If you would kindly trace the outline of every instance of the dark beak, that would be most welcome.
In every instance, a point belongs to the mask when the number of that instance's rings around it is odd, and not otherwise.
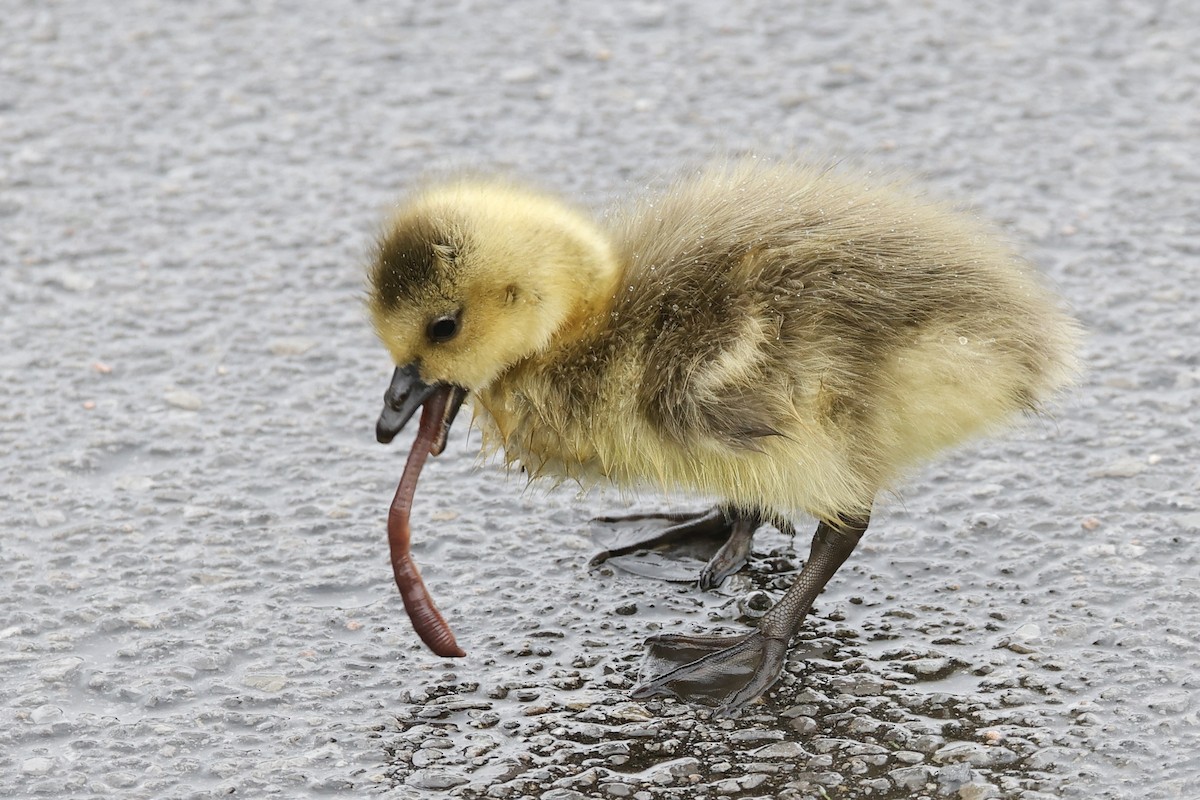
[[[416,411],[435,390],[434,386],[426,384],[420,380],[418,371],[415,365],[395,368],[389,387],[385,393],[383,409],[378,419],[376,429],[377,440],[381,443],[390,443],[396,434],[400,432]]]
[[[390,443],[427,399],[436,393],[444,392],[448,395],[445,416],[441,421],[439,434],[436,438],[433,454],[438,455],[444,446],[447,433],[466,395],[466,389],[446,383],[426,384],[420,379],[418,368],[413,364],[395,368],[389,387],[385,393],[383,409],[376,424],[376,438],[381,443]]]

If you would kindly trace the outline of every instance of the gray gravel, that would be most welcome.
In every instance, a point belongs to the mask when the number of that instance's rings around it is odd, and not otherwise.
[[[1200,422],[1200,162],[1200,20],[1190,2],[953,3],[637,4],[284,2],[100,3],[5,0],[0,27],[0,431],[0,797],[157,797],[374,795],[390,797],[605,798],[1200,798],[1200,476],[1195,461]],[[673,702],[629,702],[647,633],[741,625],[738,603],[752,591],[778,592],[807,549],[776,533],[759,537],[751,569],[710,593],[587,565],[589,516],[631,505],[625,497],[540,491],[478,464],[465,427],[425,472],[414,517],[415,554],[469,657],[452,663],[427,654],[412,635],[388,572],[383,522],[405,448],[377,446],[371,432],[390,368],[360,309],[363,255],[386,206],[424,173],[481,165],[527,176],[597,207],[708,153],[828,153],[922,175],[935,194],[964,199],[1005,227],[1060,288],[1089,329],[1086,377],[1051,417],[963,450],[924,471],[879,512],[861,549],[823,597],[781,683],[764,704],[734,722]]]

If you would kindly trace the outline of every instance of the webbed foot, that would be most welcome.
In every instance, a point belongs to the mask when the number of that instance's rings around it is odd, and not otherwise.
[[[721,509],[715,507],[706,511],[697,513],[634,514],[619,516],[603,516],[594,518],[592,522],[603,523],[615,527],[621,523],[642,522],[667,522],[665,526],[658,525],[638,526],[630,531],[619,531],[605,543],[605,548],[591,559],[590,566],[596,566],[609,559],[692,538],[725,535],[728,523]]]
[[[696,636],[669,634],[648,638],[647,643],[652,650],[648,660],[679,665],[654,678],[641,683],[632,690],[632,697],[639,699],[673,694],[685,700],[715,701],[720,703],[716,715],[723,716],[732,714],[762,694],[775,683],[782,671],[788,650],[788,642],[756,631],[743,636]]]
[[[763,521],[759,514],[728,508],[716,507],[701,513],[652,514],[596,517],[593,521],[608,526],[601,535],[593,536],[605,548],[591,559],[590,566],[596,566],[611,559],[642,552],[667,544],[684,543],[698,546],[703,552],[702,559],[707,559],[697,579],[701,589],[713,589],[745,565],[749,557],[754,533]],[[613,563],[640,574],[662,577],[673,570],[646,570],[642,566],[635,567],[626,560]],[[704,542],[724,541],[716,550],[705,549]],[[650,522],[630,528],[626,523]],[[668,580],[680,579],[673,574]]]

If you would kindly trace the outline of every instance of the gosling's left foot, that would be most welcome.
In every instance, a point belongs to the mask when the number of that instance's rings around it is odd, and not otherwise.
[[[672,695],[691,700],[702,699],[719,701],[718,716],[731,715],[769,689],[781,674],[788,650],[788,641],[765,636],[760,630],[741,636],[696,636],[669,634],[651,637],[646,640],[656,660],[680,665],[657,677],[640,684],[632,690],[632,697],[639,699],[667,695]]]

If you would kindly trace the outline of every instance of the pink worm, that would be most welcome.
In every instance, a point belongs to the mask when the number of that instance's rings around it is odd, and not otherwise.
[[[407,459],[395,496],[389,509],[387,527],[390,552],[394,577],[413,627],[421,639],[435,654],[445,657],[462,657],[467,654],[459,647],[449,626],[438,610],[425,586],[410,552],[411,535],[409,521],[412,502],[420,472],[438,437],[446,409],[448,392],[438,391],[429,397],[423,405],[418,433]]]

